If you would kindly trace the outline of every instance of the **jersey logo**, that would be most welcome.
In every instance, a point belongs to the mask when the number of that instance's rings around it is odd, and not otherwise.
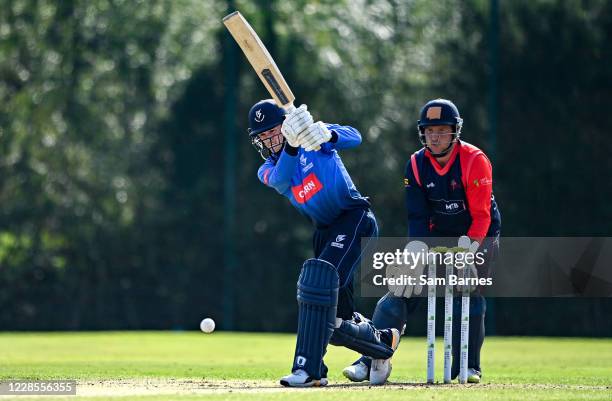
[[[435,183],[433,182],[431,182],[427,184],[426,187],[429,188],[433,188],[435,187]]]
[[[454,179],[452,179],[450,183],[451,188],[453,191],[461,188],[461,184],[459,183]]]
[[[452,203],[447,203],[445,206],[445,208],[447,212],[451,212],[455,211],[459,209],[459,204],[456,202],[450,202]]]
[[[265,184],[268,185],[269,181],[269,173],[270,173],[272,169],[271,168],[267,168],[264,173],[263,178]]]
[[[292,191],[295,201],[300,204],[303,204],[309,200],[324,187],[313,172],[303,179],[302,184],[292,187]]]
[[[314,165],[313,164],[312,162],[308,163],[308,161],[305,155],[301,154],[299,159],[302,167],[302,173],[305,173],[312,169]]]
[[[344,245],[342,242],[346,239],[346,235],[342,234],[338,235],[337,234],[336,240],[330,244],[332,246],[341,249],[343,249]]]
[[[463,213],[467,210],[464,200],[452,200],[438,199],[436,200],[432,200],[433,205],[433,209],[436,214],[451,215],[455,215]]]

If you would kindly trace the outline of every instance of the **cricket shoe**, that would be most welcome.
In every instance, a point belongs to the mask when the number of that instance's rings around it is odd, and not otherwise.
[[[392,369],[391,358],[386,359],[373,359],[372,362],[369,375],[370,384],[375,385],[381,385],[385,383],[390,375]],[[397,348],[399,344],[401,335],[399,331],[394,328],[390,329],[391,339],[391,343],[390,345],[394,352]]]
[[[353,364],[343,369],[342,373],[345,377],[354,382],[361,382],[369,378],[370,370],[369,366],[361,360],[363,357],[357,361]]]
[[[467,372],[467,382],[470,383],[480,383],[481,379],[481,372],[473,368],[469,368]]]
[[[307,372],[301,369],[298,369],[290,374],[281,378],[280,384],[287,387],[315,387],[326,386],[328,382],[327,378],[324,377],[320,379],[314,379],[309,376]]]

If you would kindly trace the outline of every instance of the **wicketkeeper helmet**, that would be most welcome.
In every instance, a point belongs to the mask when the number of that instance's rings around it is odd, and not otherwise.
[[[419,119],[417,123],[419,138],[421,142],[434,156],[438,157],[443,156],[448,153],[453,143],[459,139],[463,122],[463,120],[460,116],[458,109],[451,100],[441,99],[435,99],[426,103],[421,110]],[[424,132],[425,127],[435,125],[448,125],[453,127],[453,139],[447,148],[443,151],[437,154],[433,153],[426,143]]]

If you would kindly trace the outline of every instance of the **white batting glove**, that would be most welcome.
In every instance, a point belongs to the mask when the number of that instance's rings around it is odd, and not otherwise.
[[[285,117],[285,119],[281,127],[281,131],[290,146],[295,147],[299,147],[301,144],[301,134],[308,129],[309,126],[313,123],[313,119],[310,113],[307,109],[307,106],[303,104]]]
[[[398,297],[408,298],[420,295],[423,287],[419,279],[423,273],[426,263],[417,255],[422,254],[427,255],[429,250],[428,245],[421,241],[411,241],[404,248],[408,253],[415,256],[408,256],[409,264],[395,264],[387,266],[386,273],[387,278],[413,277],[415,285],[388,285],[389,292]]]
[[[303,133],[300,139],[301,145],[306,151],[310,151],[317,150],[324,143],[328,142],[332,137],[331,133],[324,123],[320,121],[308,126],[307,132]]]
[[[458,247],[465,249],[467,253],[474,254],[476,253],[480,245],[479,241],[472,241],[468,236],[464,235],[458,239]],[[458,269],[457,273],[460,278],[463,277],[464,273],[463,269],[468,269],[467,275],[471,278],[478,278],[478,272],[474,264],[468,264],[462,269]],[[455,287],[459,292],[463,292],[464,289],[471,293],[474,289],[478,286],[474,285],[461,286],[463,285],[459,284]]]
[[[464,235],[458,239],[458,247],[461,248],[465,249],[467,252],[471,253],[475,253],[480,245],[477,240],[472,242],[470,238],[468,236]]]

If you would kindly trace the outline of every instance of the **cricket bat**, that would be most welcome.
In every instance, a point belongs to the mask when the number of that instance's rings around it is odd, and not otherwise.
[[[274,60],[254,30],[238,10],[222,18],[223,22],[244,53],[251,65],[278,106],[284,108],[288,113],[292,112],[295,108],[294,103],[295,97],[277,66]]]

